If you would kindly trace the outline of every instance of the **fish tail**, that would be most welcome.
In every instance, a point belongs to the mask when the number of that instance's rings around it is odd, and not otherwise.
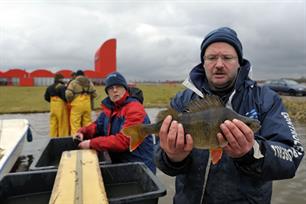
[[[211,150],[210,148],[210,153],[212,162],[214,165],[218,163],[220,160],[222,156],[223,151],[222,148],[212,148]]]
[[[129,147],[131,152],[135,150],[144,140],[149,134],[150,133],[146,132],[144,126],[146,125],[140,124],[136,124],[138,125],[133,125],[125,128],[124,127],[122,131],[125,136],[130,137],[130,147]]]

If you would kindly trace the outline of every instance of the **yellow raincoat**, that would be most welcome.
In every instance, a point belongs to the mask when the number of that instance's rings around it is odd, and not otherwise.
[[[92,119],[91,118],[91,99],[95,98],[97,96],[96,91],[94,86],[90,80],[84,76],[77,76],[75,79],[70,82],[65,93],[67,101],[70,102],[71,109],[70,114],[70,121],[71,135],[77,134],[76,133],[78,129],[87,125],[91,123]]]
[[[68,114],[67,105],[65,101],[65,86],[63,82],[56,78],[54,84],[50,85],[47,89],[44,96],[46,101],[50,102],[50,134],[49,132],[50,137],[59,137],[71,135],[69,133],[69,127]]]
[[[50,106],[50,134],[49,132],[50,137],[55,137],[68,136],[69,134],[69,130],[68,113],[67,106],[65,102],[60,98],[56,96],[52,96],[54,97],[51,97]]]

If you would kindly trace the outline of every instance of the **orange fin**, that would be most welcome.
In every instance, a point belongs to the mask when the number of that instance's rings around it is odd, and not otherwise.
[[[122,132],[125,136],[130,137],[130,150],[131,152],[135,150],[144,140],[146,136],[146,135],[142,130],[142,124],[137,124],[139,125],[135,125],[127,127],[122,130]]]
[[[138,141],[134,142],[131,137],[130,148],[130,152],[134,151],[143,141]]]
[[[218,163],[220,160],[222,156],[223,151],[222,148],[216,148],[214,149],[210,149],[210,153],[212,162],[214,165]]]

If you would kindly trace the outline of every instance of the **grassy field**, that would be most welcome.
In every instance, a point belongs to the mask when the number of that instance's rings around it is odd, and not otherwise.
[[[45,112],[49,111],[49,103],[44,100],[44,94],[47,87],[30,87],[0,86],[0,114],[7,113],[26,113]],[[143,90],[144,96],[144,104],[146,108],[153,107],[164,107],[168,104],[170,100],[177,92],[183,88],[180,84],[158,85],[152,85],[140,84],[136,86]],[[95,109],[99,109],[101,100],[106,96],[104,89],[104,86],[97,86],[96,89],[97,89],[98,97],[94,100],[94,104]]]
[[[9,113],[26,113],[45,112],[49,111],[49,103],[44,100],[44,93],[47,87],[28,87],[0,86],[0,114]],[[137,87],[142,88],[144,95],[144,104],[146,108],[155,107],[166,107],[173,96],[179,91],[183,89],[182,85],[178,84],[161,84],[155,85],[141,84],[137,84]],[[306,97],[296,97],[282,96],[285,105],[288,110],[290,115],[294,121],[297,121],[306,123]],[[101,100],[106,96],[104,89],[104,86],[97,86],[98,97],[94,100],[95,106],[94,104],[95,109],[99,110]]]

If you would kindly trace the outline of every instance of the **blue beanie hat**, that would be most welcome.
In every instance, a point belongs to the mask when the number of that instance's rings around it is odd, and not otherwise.
[[[107,89],[112,86],[115,85],[121,85],[127,90],[128,90],[128,86],[126,81],[124,77],[118,72],[114,72],[110,74],[109,74],[106,79],[105,82],[105,91],[107,94]]]
[[[229,44],[232,46],[233,46],[237,53],[240,65],[241,63],[242,65],[243,58],[242,45],[240,41],[237,36],[237,34],[233,29],[226,27],[222,27],[220,28],[219,28],[210,32],[210,33],[206,35],[201,45],[201,54],[200,59],[201,57],[201,62],[204,63],[204,59],[203,58],[205,51],[209,45],[215,42],[224,42]]]

